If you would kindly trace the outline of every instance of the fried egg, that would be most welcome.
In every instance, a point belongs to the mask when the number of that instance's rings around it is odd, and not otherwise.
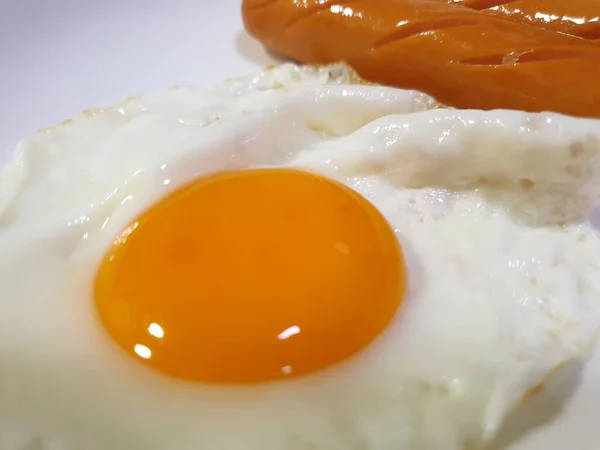
[[[551,114],[531,114],[515,111],[466,111],[446,109],[417,92],[360,84],[345,67],[310,68],[284,64],[253,78],[234,79],[207,91],[186,87],[134,98],[110,108],[94,110],[23,140],[0,177],[0,448],[8,450],[31,448],[140,450],[320,450],[452,450],[479,448],[494,436],[508,414],[533,390],[563,365],[589,356],[600,326],[600,242],[589,218],[600,191],[600,122]]]

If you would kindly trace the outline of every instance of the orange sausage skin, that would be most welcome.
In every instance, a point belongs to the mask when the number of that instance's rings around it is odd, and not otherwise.
[[[454,3],[469,8],[479,10],[492,15],[524,24],[573,35],[593,41],[600,42],[600,2],[596,0],[439,0],[448,3]]]
[[[467,109],[515,109],[533,112],[550,111],[585,117],[600,117],[600,46],[582,39],[494,17],[478,11],[433,0],[244,0],[242,7],[244,25],[249,33],[273,51],[302,63],[326,64],[344,61],[348,63],[366,80],[387,85],[426,92],[447,105]]]

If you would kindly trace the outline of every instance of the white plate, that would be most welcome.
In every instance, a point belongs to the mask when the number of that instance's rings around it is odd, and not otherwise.
[[[262,48],[243,33],[240,18],[240,0],[0,0],[0,167],[8,160],[18,139],[42,127],[55,124],[87,108],[107,105],[131,95],[167,88],[174,84],[210,85],[226,77],[256,72],[272,61]],[[512,450],[598,450],[600,446],[600,426],[596,415],[600,416],[600,354],[583,372],[577,368],[564,373],[541,394],[514,415],[500,437],[498,448],[508,447]]]

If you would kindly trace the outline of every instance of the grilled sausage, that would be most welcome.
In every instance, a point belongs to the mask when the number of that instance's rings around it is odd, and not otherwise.
[[[480,11],[438,0],[244,0],[242,10],[244,23],[248,32],[272,50],[302,63],[321,64],[348,62],[365,79],[374,82],[426,92],[445,104],[461,108],[486,109],[516,109],[534,112],[548,110],[577,116],[600,117],[600,46],[583,39],[495,17]]]

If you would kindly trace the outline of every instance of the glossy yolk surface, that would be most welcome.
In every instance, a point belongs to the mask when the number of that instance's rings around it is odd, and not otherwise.
[[[114,340],[134,357],[171,376],[203,382],[242,383],[261,382],[310,373],[349,358],[368,344],[385,328],[395,314],[404,292],[405,278],[402,254],[393,231],[377,210],[359,194],[339,183],[305,172],[283,169],[261,169],[216,174],[187,185],[163,200],[132,223],[110,250],[102,262],[95,283],[95,301],[101,321]]]

